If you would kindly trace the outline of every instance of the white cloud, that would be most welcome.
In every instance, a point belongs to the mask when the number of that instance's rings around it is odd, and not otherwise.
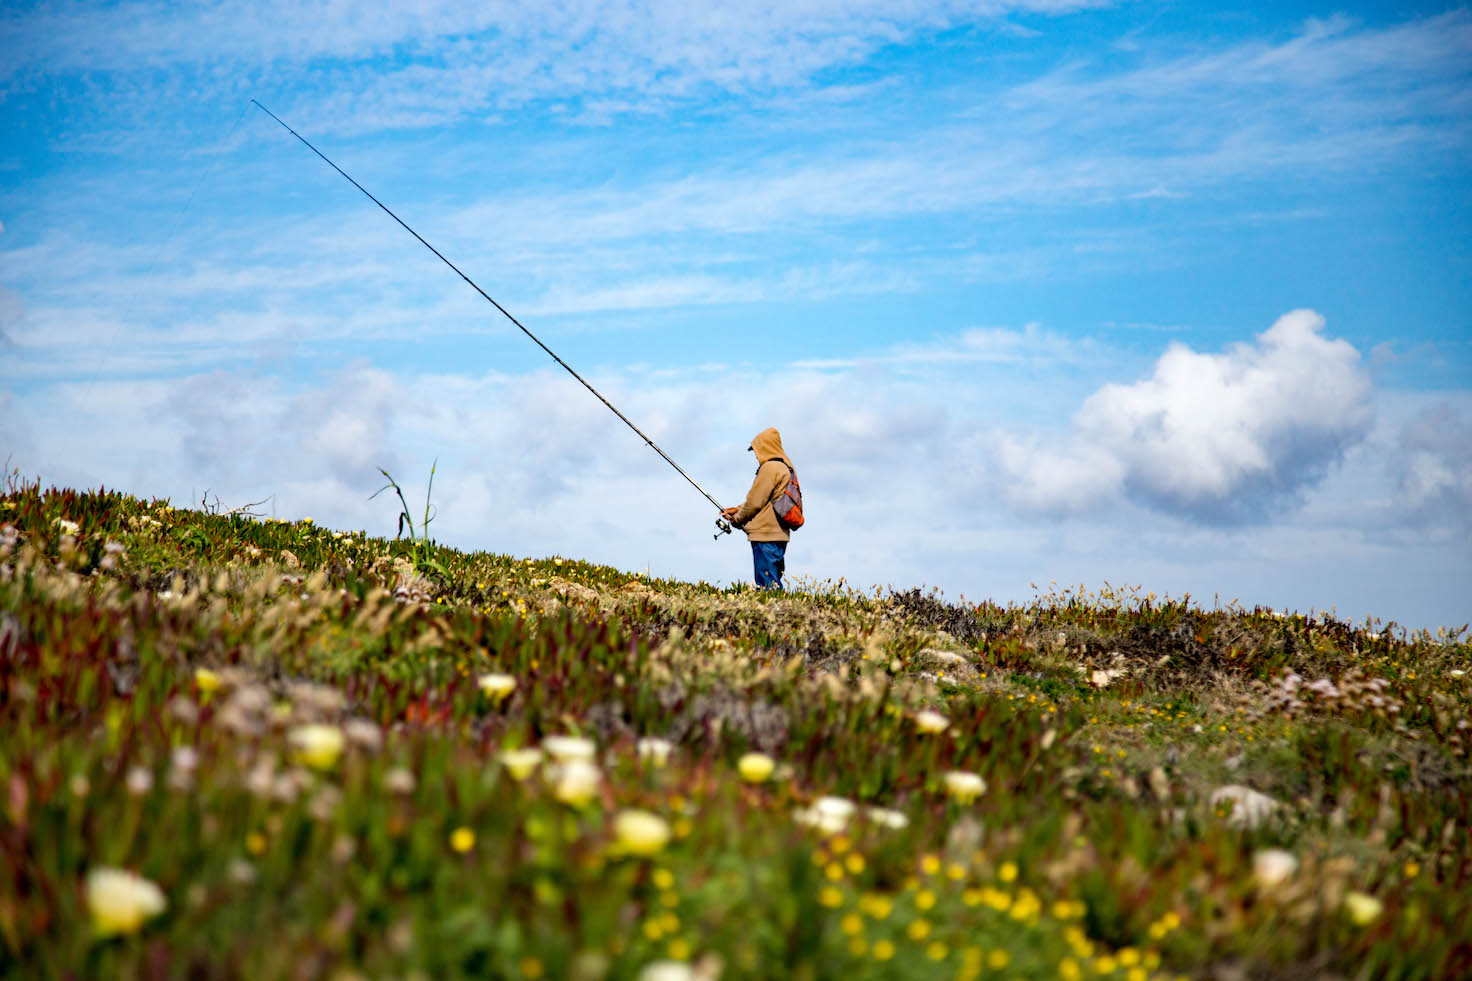
[[[1448,402],[1425,408],[1402,427],[1392,460],[1398,475],[1399,508],[1420,525],[1429,526],[1447,537],[1460,538],[1472,530],[1472,422]]]
[[[1263,517],[1269,509],[1316,482],[1347,448],[1364,438],[1371,420],[1371,385],[1357,350],[1347,342],[1323,337],[1324,318],[1302,309],[1285,315],[1251,344],[1239,344],[1220,354],[1200,353],[1174,342],[1156,363],[1152,377],[1127,385],[1108,384],[1086,399],[1073,418],[1072,432],[1059,443],[1003,435],[997,448],[1009,498],[1018,506],[1046,512],[1093,510],[1121,495],[1160,510],[1210,522],[1230,522]]]

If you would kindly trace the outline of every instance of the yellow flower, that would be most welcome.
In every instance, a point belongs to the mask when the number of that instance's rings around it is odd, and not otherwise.
[[[288,738],[296,760],[318,770],[329,770],[335,766],[344,746],[345,739],[341,730],[336,726],[321,724],[310,724],[297,727],[291,731]]]
[[[659,816],[645,810],[630,809],[619,812],[614,821],[614,829],[619,847],[628,854],[648,857],[658,853],[669,840],[671,833],[669,824]]]
[[[89,872],[86,882],[86,899],[96,932],[101,936],[134,933],[149,919],[162,913],[167,905],[163,893],[156,884],[131,872],[116,868],[102,867]]]
[[[1015,881],[1019,873],[1018,867],[1014,862],[1008,861],[1003,863],[998,870],[999,878],[1004,882],[1009,883]]]
[[[821,905],[830,908],[836,908],[843,904],[843,895],[841,891],[835,887],[831,886],[825,886],[819,893],[819,901]]]
[[[857,913],[849,913],[844,915],[840,922],[840,928],[843,933],[850,936],[858,935],[862,932],[864,927],[862,918]]]
[[[872,953],[875,959],[882,962],[890,959],[894,956],[895,950],[894,944],[888,940],[880,940],[874,944]]]
[[[990,951],[987,956],[987,964],[994,970],[1001,970],[1006,967],[1010,960],[1010,956],[1006,950],[998,948]]]
[[[775,767],[775,761],[765,754],[752,752],[744,755],[738,760],[738,770],[742,779],[752,783],[761,783],[766,781],[770,778]]]
[[[245,848],[251,855],[258,856],[265,852],[268,845],[268,840],[265,835],[257,831],[252,831],[247,834],[245,838]]]
[[[540,763],[543,757],[542,751],[536,748],[506,749],[499,754],[499,760],[514,780],[521,781],[527,779]]]
[[[472,829],[463,826],[455,829],[450,836],[450,844],[453,850],[462,854],[468,852],[475,844],[475,835]]]
[[[930,933],[932,928],[929,922],[922,918],[911,922],[907,928],[907,935],[913,940],[918,942],[926,938]]]
[[[1356,891],[1350,891],[1345,896],[1343,902],[1344,907],[1352,922],[1359,926],[1366,926],[1378,918],[1383,911],[1383,905],[1381,901],[1370,895]]]
[[[563,764],[557,767],[554,788],[554,795],[560,802],[576,807],[581,807],[587,804],[597,792],[601,775],[599,769],[588,761],[574,760]]]
[[[499,673],[489,673],[478,676],[478,686],[481,692],[494,701],[499,702],[511,694],[517,686],[517,681],[513,676]]]
[[[936,734],[944,732],[949,724],[948,718],[941,713],[931,710],[924,710],[917,713],[914,717],[915,725],[920,732],[927,734]]]
[[[961,771],[950,771],[944,775],[944,785],[948,794],[962,804],[971,803],[987,789],[987,785],[985,781],[980,775],[973,772]]]
[[[201,693],[206,694],[212,693],[221,687],[222,679],[219,674],[207,668],[195,668],[194,679],[197,687]]]

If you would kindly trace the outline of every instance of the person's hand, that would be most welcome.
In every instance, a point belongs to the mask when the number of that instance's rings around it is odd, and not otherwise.
[[[732,506],[723,509],[721,513],[725,518],[729,519],[733,518],[739,508]]]

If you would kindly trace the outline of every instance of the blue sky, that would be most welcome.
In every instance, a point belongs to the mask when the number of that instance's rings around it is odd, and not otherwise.
[[[1449,5],[1362,6],[808,0],[691,12],[674,3],[332,5],[311,3],[9,4],[0,21],[0,455],[48,481],[194,499],[207,488],[231,504],[272,494],[278,514],[379,531],[393,527],[392,505],[368,500],[383,465],[414,487],[438,456],[439,537],[461,547],[585,556],[635,570],[723,581],[750,575],[745,546],[707,537],[708,504],[532,345],[355,190],[247,102],[258,97],[379,196],[608,394],[723,502],[745,491],[750,434],[776,424],[801,470],[812,519],[791,548],[794,573],[1021,601],[1049,582],[1136,583],[1160,592],[1433,625],[1472,619],[1472,268],[1467,161],[1472,145],[1472,11]]]

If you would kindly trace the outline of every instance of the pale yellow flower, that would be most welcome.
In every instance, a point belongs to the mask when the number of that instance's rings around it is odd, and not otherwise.
[[[687,963],[676,960],[662,960],[653,962],[644,966],[639,973],[637,981],[694,981],[696,976],[692,967]]]
[[[494,701],[499,702],[511,694],[517,686],[517,681],[513,676],[499,673],[489,673],[478,676],[478,686],[481,692]]]
[[[86,899],[96,932],[101,936],[134,933],[149,919],[163,912],[167,904],[161,889],[154,883],[129,871],[115,868],[104,867],[90,871],[86,883]]]
[[[551,736],[542,740],[541,745],[548,755],[559,762],[565,763],[574,761],[591,762],[596,754],[596,746],[594,742],[585,738],[573,736]]]
[[[645,810],[630,809],[619,812],[614,821],[614,829],[619,847],[626,853],[647,857],[658,853],[668,841],[671,835],[670,825],[662,818]]]
[[[646,761],[657,767],[663,767],[667,762],[673,748],[673,744],[667,740],[654,737],[639,739],[636,745],[636,753],[638,758]]]
[[[742,779],[748,782],[757,783],[762,783],[770,778],[775,768],[775,762],[771,757],[761,753],[754,752],[743,755],[738,762],[738,770]]]
[[[908,826],[909,820],[905,814],[896,810],[879,807],[869,807],[866,813],[869,821],[884,827],[898,830]]]
[[[474,847],[476,837],[473,830],[467,827],[462,826],[455,829],[450,836],[450,844],[453,850],[459,853],[465,853]]]
[[[1345,910],[1352,922],[1359,926],[1366,926],[1379,918],[1383,911],[1383,903],[1376,898],[1365,893],[1356,891],[1350,891],[1344,896],[1343,905]]]
[[[581,807],[587,804],[597,793],[601,776],[599,769],[591,763],[581,760],[574,760],[558,765],[555,773],[554,796],[563,803],[576,807]]]
[[[931,710],[922,710],[914,716],[915,725],[920,732],[927,734],[939,734],[946,730],[949,724],[949,720],[944,714]]]
[[[946,792],[960,803],[965,804],[970,803],[987,790],[986,781],[977,773],[966,771],[951,771],[946,773],[943,779]]]
[[[293,751],[294,759],[315,769],[323,771],[334,768],[346,743],[343,733],[337,726],[321,724],[309,724],[296,727],[290,733],[288,739]]]
[[[526,780],[542,761],[544,755],[540,749],[532,748],[503,750],[499,755],[500,761],[514,780],[521,781]]]

